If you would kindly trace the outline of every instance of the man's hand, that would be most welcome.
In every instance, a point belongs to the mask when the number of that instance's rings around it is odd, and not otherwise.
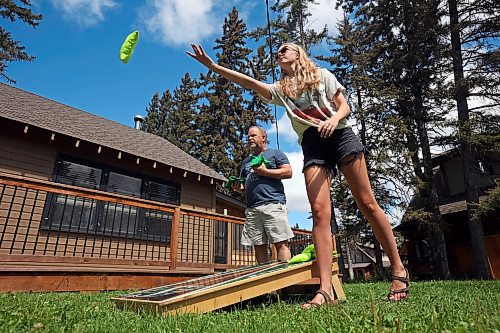
[[[264,162],[257,167],[253,167],[254,172],[258,175],[261,176],[268,176],[269,174],[268,170],[265,165]]]
[[[231,184],[232,191],[233,190],[237,192],[244,192],[244,184],[240,182],[235,182]]]

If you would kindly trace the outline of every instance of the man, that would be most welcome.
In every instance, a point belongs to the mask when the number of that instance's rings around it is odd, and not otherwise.
[[[257,262],[261,263],[269,261],[268,248],[268,242],[275,245],[279,262],[291,259],[291,255],[288,245],[288,240],[294,236],[288,223],[285,192],[281,179],[287,179],[292,177],[292,170],[286,155],[278,149],[267,148],[267,135],[264,129],[258,126],[254,126],[249,129],[248,136],[248,144],[253,153],[243,161],[240,176],[246,179],[245,184],[233,184],[232,188],[237,191],[245,191],[247,206],[245,213],[246,221],[242,232],[241,245],[254,246]],[[252,159],[262,154],[265,161],[258,166],[252,167]]]

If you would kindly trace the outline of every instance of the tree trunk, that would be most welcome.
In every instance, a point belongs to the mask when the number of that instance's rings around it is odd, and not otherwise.
[[[433,250],[432,257],[434,275],[442,279],[449,279],[450,275],[447,257],[447,252],[444,234],[441,225],[441,216],[439,210],[439,206],[436,188],[434,182],[432,160],[428,135],[422,116],[418,116],[416,121],[419,140],[422,151],[424,173],[423,171],[424,189],[424,209],[432,215],[428,230]],[[415,106],[420,114],[423,106],[419,97],[415,98]]]
[[[348,266],[349,278],[352,282],[354,279],[354,271],[351,254],[350,247],[350,243],[348,242],[346,242],[346,251]]]
[[[384,269],[383,264],[382,251],[381,246],[379,242],[376,238],[377,237],[373,236],[372,241],[374,246],[375,258],[376,259],[375,266],[375,273],[377,278],[382,280],[386,278]]]
[[[457,103],[459,126],[461,153],[464,175],[465,189],[465,193],[467,205],[467,216],[474,260],[475,274],[477,278],[482,279],[492,279],[491,278],[484,241],[484,235],[482,222],[474,216],[479,199],[479,177],[476,164],[476,156],[475,151],[468,139],[472,133],[469,120],[469,111],[467,101],[468,91],[464,77],[463,64],[460,35],[459,18],[456,0],[448,0],[450,19],[451,41],[455,87],[455,99]]]

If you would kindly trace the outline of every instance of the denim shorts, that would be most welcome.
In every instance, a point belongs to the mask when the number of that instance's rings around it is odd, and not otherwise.
[[[302,141],[302,147],[304,158],[304,164],[303,171],[308,167],[312,165],[317,165],[326,168],[330,175],[337,175],[337,169],[353,162],[356,157],[361,153],[367,153],[366,149],[350,127],[335,130],[329,138],[321,138],[317,128],[315,127],[309,127],[304,133]]]

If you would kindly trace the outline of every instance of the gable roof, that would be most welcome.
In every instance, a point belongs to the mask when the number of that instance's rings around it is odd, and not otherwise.
[[[0,117],[9,119],[82,140],[154,161],[183,170],[223,181],[226,179],[212,169],[168,141],[158,136],[126,126],[104,118],[63,104],[11,86],[0,82]]]

